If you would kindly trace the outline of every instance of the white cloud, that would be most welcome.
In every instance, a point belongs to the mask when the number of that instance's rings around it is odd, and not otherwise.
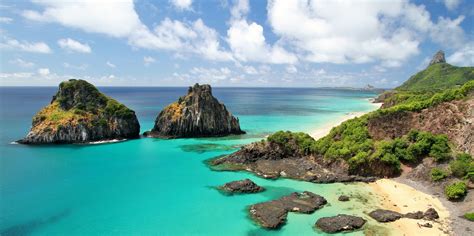
[[[38,74],[41,76],[47,76],[51,73],[50,72],[49,68],[42,68],[38,69]]]
[[[440,17],[438,18],[438,22],[431,27],[431,36],[434,41],[446,47],[455,48],[462,47],[465,43],[465,38],[464,31],[460,25],[465,18],[462,14],[461,16],[457,17],[456,19],[452,20],[448,18]]]
[[[443,0],[445,7],[449,10],[454,10],[458,7],[461,2],[461,0]]]
[[[296,56],[289,52],[280,45],[274,45],[272,46],[266,43],[266,40],[263,34],[263,27],[260,25],[254,22],[249,23],[245,18],[249,10],[247,0],[239,0],[231,9],[232,18],[230,22],[231,25],[227,32],[227,40],[234,55],[238,59],[242,61],[254,61],[272,63],[277,64],[294,63],[298,60]]]
[[[192,0],[170,0],[170,1],[177,9],[182,10],[191,10]]]
[[[157,61],[152,57],[148,56],[146,56],[142,59],[144,60],[144,65],[147,66]]]
[[[42,42],[37,42],[17,41],[19,40],[4,37],[2,41],[0,43],[0,49],[17,50],[28,52],[37,53],[50,53],[52,52],[48,45],[46,43]]]
[[[35,66],[36,65],[32,62],[29,62],[24,60],[20,58],[16,58],[18,59],[10,60],[9,63],[17,65],[21,67],[22,67],[26,68]]]
[[[88,65],[87,64],[75,65],[65,62],[64,64],[63,62],[63,66],[66,68],[71,69],[83,70],[87,69]]]
[[[14,73],[0,73],[0,79],[20,79],[29,78],[34,74],[30,72],[16,72]]]
[[[12,18],[6,17],[0,17],[0,23],[3,23],[8,24],[12,22],[14,20]]]
[[[146,25],[141,22],[135,9],[133,0],[124,0],[120,1],[108,0],[97,1],[91,0],[70,2],[42,0],[36,0],[33,2],[44,7],[44,11],[35,11],[29,10],[23,11],[22,15],[26,18],[34,21],[47,22],[55,22],[68,27],[77,28],[87,32],[100,33],[119,38],[126,38],[132,47],[156,50],[168,50],[183,54],[196,54],[210,60],[232,60],[232,55],[222,49],[219,42],[219,37],[217,33],[214,29],[207,27],[201,19],[191,22],[174,21],[167,18],[163,20],[151,31]]]
[[[67,39],[60,39],[58,40],[58,44],[61,48],[66,50],[72,52],[72,51],[82,53],[90,53],[91,51],[91,49],[89,45],[88,44],[84,44],[70,38],[65,38]]]
[[[285,70],[286,70],[287,73],[294,74],[298,72],[297,68],[293,65],[288,65],[290,66],[287,66]]]
[[[109,61],[107,61],[106,64],[108,66],[111,68],[116,68],[116,65],[112,63]]]
[[[447,58],[447,62],[458,66],[474,66],[474,42],[473,42],[466,44],[466,45],[455,52]]]

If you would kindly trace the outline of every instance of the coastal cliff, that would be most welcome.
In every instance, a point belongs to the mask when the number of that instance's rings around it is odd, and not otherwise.
[[[155,124],[152,130],[144,133],[145,136],[153,137],[174,138],[205,137],[222,136],[233,134],[245,134],[240,128],[239,120],[228,111],[224,104],[220,103],[212,94],[212,90],[210,85],[202,85],[196,84],[189,88],[187,95],[181,97],[175,102],[167,106],[161,111],[156,119]]]
[[[107,97],[91,84],[83,80],[75,80],[63,81],[59,86],[58,92],[54,95],[50,104],[42,109],[33,117],[32,128],[25,138],[17,142],[24,144],[72,143],[83,143],[95,141],[103,141],[117,139],[122,139],[135,138],[139,137],[139,132],[140,126],[134,111],[131,110],[124,105],[111,98]]]

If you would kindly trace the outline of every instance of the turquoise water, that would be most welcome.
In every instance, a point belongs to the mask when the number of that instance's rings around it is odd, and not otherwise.
[[[333,184],[321,185],[285,179],[266,180],[245,172],[213,172],[203,162],[207,159],[234,151],[238,146],[259,140],[269,133],[282,129],[296,131],[310,131],[349,112],[372,110],[373,106],[366,100],[375,94],[362,91],[308,89],[214,88],[214,94],[227,105],[228,109],[240,118],[241,126],[249,134],[224,138],[163,140],[147,138],[110,144],[88,145],[26,146],[9,143],[22,137],[28,131],[32,115],[49,101],[56,88],[0,88],[1,97],[0,137],[0,231],[2,235],[314,235],[323,233],[313,228],[315,221],[322,216],[331,216],[343,212],[364,216],[363,211],[371,204],[378,204],[373,200],[355,199],[349,202],[338,202],[336,197],[342,193],[365,196],[368,188],[362,184]],[[246,209],[249,205],[283,196],[295,191],[306,190],[325,196],[330,204],[310,215],[290,213],[287,224],[280,230],[271,231],[261,229],[249,219]],[[154,118],[161,108],[184,93],[187,88],[101,88],[105,93],[124,103],[136,111],[144,131],[152,127]],[[258,194],[231,196],[222,195],[213,187],[235,180],[249,178],[268,190]],[[361,230],[350,235],[361,235]]]

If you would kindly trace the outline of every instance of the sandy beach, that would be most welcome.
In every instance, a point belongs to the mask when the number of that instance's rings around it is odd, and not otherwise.
[[[335,119],[329,122],[326,122],[324,125],[317,128],[311,131],[309,134],[311,136],[316,140],[325,136],[330,132],[332,128],[337,126],[344,122],[344,121],[357,117],[359,117],[381,107],[382,103],[371,103],[372,106],[373,104],[373,109],[369,111],[359,112],[352,112],[345,115],[337,119]]]
[[[422,220],[404,219],[389,223],[383,223],[393,229],[393,235],[428,235],[432,236],[439,235],[449,235],[449,228],[450,222],[449,217],[450,215],[448,209],[444,207],[440,200],[436,197],[419,191],[414,188],[391,179],[380,179],[373,183],[369,183],[369,185],[380,201],[380,206],[382,209],[386,209],[404,213],[419,211],[425,211],[431,207],[437,211],[440,217],[436,222],[431,222]],[[418,225],[426,222],[432,223],[433,227],[431,228],[421,227]]]

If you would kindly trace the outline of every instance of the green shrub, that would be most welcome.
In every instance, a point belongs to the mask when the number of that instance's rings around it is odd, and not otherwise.
[[[430,173],[432,182],[433,181],[439,181],[447,177],[447,173],[443,170],[439,168],[435,168],[437,167],[433,168],[432,169]]]
[[[451,150],[449,146],[449,141],[447,135],[437,135],[435,136],[434,137],[434,142],[431,146],[429,155],[439,162],[439,161],[443,161],[449,159]]]
[[[472,158],[469,154],[463,153],[457,155],[456,160],[451,161],[449,165],[450,165],[450,169],[452,174],[457,177],[461,178],[466,176],[469,172],[473,172],[474,167],[474,162]]]
[[[469,212],[464,214],[464,218],[465,218],[470,221],[474,221],[474,212]]]
[[[445,191],[445,193],[448,199],[452,200],[456,200],[461,198],[465,196],[467,192],[467,188],[466,183],[462,182],[463,181],[459,181],[446,186]]]
[[[311,136],[305,133],[301,132],[279,131],[267,137],[267,141],[278,144],[284,148],[286,152],[294,152],[292,145],[295,144],[298,149],[301,153],[306,155],[310,153],[313,145],[315,141]]]

